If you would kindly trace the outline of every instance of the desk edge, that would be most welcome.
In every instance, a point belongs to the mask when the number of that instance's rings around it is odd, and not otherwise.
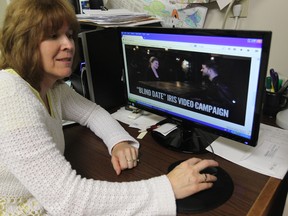
[[[259,195],[253,204],[247,215],[248,216],[253,216],[257,215],[260,216],[264,215],[268,215],[271,204],[277,189],[279,186],[281,181],[282,180],[271,177],[270,177],[268,181],[266,183],[264,187]],[[272,194],[273,196],[270,195]]]

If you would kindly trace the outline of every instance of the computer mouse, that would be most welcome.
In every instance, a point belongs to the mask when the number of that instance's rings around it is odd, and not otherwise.
[[[203,173],[210,174],[216,176],[218,172],[218,168],[216,167],[208,167],[200,171],[201,174],[205,174]]]

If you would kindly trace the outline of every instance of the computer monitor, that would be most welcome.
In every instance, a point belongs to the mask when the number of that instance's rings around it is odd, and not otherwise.
[[[258,138],[262,108],[262,101],[272,33],[267,31],[222,30],[210,29],[188,29],[141,27],[119,27],[119,36],[122,49],[123,61],[127,98],[129,105],[167,117],[166,121],[158,123],[172,122],[177,125],[177,129],[165,136],[152,130],[153,137],[162,145],[179,151],[197,153],[204,151],[207,146],[219,136],[225,137],[246,145],[256,146]],[[221,169],[221,175],[210,192],[200,193],[192,197],[197,199],[193,204],[188,200],[188,205],[192,206],[192,210],[182,206],[183,202],[177,200],[177,209],[183,211],[200,211],[218,206],[229,198],[233,191],[233,182],[227,173]]]
[[[216,30],[208,29],[187,29],[142,27],[134,28],[122,27],[120,30],[126,87],[128,102],[132,105],[164,116],[178,124],[181,129],[188,132],[198,128],[205,131],[235,140],[247,145],[256,146],[258,137],[260,121],[262,110],[262,101],[272,32],[264,31]],[[188,134],[188,140],[175,144],[175,148],[185,151],[194,148]],[[156,74],[149,67],[149,62],[156,59],[159,65]],[[205,138],[197,144],[208,144]]]

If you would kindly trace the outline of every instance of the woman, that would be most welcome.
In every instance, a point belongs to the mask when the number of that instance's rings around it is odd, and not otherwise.
[[[125,183],[114,183],[82,178],[74,171],[64,157],[64,141],[62,127],[62,119],[71,120],[88,127],[105,142],[111,157],[112,164],[118,176],[122,170],[134,168],[137,164],[138,151],[139,143],[133,138],[102,108],[76,93],[60,80],[70,76],[77,54],[74,41],[77,41],[78,23],[72,7],[68,0],[12,0],[7,9],[3,27],[0,34],[0,101],[0,212],[6,215],[110,215],[176,215],[175,199],[182,198],[206,189],[212,186],[217,177],[198,173],[205,168],[218,165],[216,161],[193,158],[184,162],[168,174],[142,181]]]
[[[159,62],[158,58],[157,58],[153,56],[151,58],[150,56],[148,70],[147,75],[147,79],[145,80],[150,81],[159,81],[160,79],[159,73],[158,70],[159,66]]]

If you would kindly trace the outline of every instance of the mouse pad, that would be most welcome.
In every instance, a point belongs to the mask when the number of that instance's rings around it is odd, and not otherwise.
[[[199,213],[207,211],[216,208],[224,203],[230,198],[233,193],[234,189],[234,185],[232,180],[228,173],[223,169],[221,167],[217,167],[217,180],[214,184],[212,188],[207,190],[202,191],[185,198],[176,200],[177,212],[182,213]],[[181,161],[177,161],[169,166],[168,172],[178,165]]]

